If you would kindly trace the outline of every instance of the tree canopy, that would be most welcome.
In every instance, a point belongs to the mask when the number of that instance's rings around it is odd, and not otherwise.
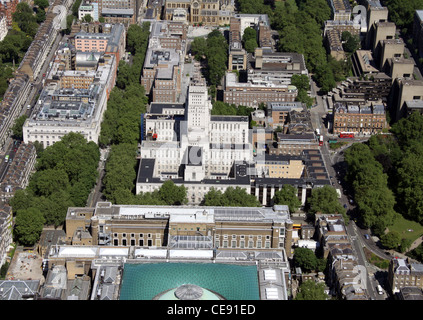
[[[27,210],[30,208],[36,208],[42,213],[44,223],[56,226],[63,224],[68,207],[75,206],[85,206],[89,194],[96,181],[98,175],[97,168],[99,160],[99,153],[98,146],[93,142],[87,142],[85,138],[79,133],[70,133],[63,136],[61,140],[46,148],[39,157],[36,166],[36,171],[30,178],[28,188],[16,191],[13,198],[9,201],[14,213],[19,214],[21,210]]]
[[[313,188],[311,196],[308,201],[309,208],[308,212],[313,215],[317,213],[328,214],[335,214],[333,213],[343,214],[345,219],[345,210],[342,206],[338,198],[337,192],[334,187],[327,185],[319,188]]]
[[[240,187],[228,187],[223,193],[219,190],[213,188],[205,195],[203,203],[204,206],[222,206],[245,207],[257,207],[261,205],[255,196],[247,193],[246,190]]]
[[[288,205],[290,213],[295,212],[299,209],[300,205],[301,207],[301,202],[298,198],[297,193],[298,193],[297,189],[294,186],[286,184],[288,185],[283,185],[282,189],[275,191],[274,197],[273,200],[275,204],[286,205]]]

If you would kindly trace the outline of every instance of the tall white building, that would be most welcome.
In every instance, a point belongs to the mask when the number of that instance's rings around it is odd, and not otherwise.
[[[178,185],[184,184],[188,189],[188,199],[190,204],[197,204],[203,200],[205,194],[213,187],[223,192],[228,186],[240,186],[250,192],[249,181],[247,174],[247,166],[253,159],[252,146],[250,142],[248,116],[211,116],[212,106],[204,79],[194,77],[189,86],[187,104],[185,108],[181,106],[172,108],[176,111],[171,113],[172,107],[166,107],[166,104],[156,105],[153,111],[143,117],[146,137],[141,144],[141,159],[136,188],[137,193],[148,192],[158,189],[165,180],[171,179]],[[180,110],[184,110],[183,115]]]

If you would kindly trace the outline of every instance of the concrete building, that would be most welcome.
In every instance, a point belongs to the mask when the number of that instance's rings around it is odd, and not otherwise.
[[[381,71],[384,67],[387,60],[387,59],[396,58],[404,58],[404,53],[405,45],[402,39],[392,39],[388,40],[384,40],[380,42],[380,44],[381,48],[379,58],[378,56],[379,62],[379,68]]]
[[[382,46],[382,42],[385,40],[395,40],[396,34],[396,27],[395,23],[391,22],[380,22],[380,21],[375,23],[374,34],[372,45],[371,49],[375,57],[379,57],[381,56]]]
[[[406,78],[397,78],[393,83],[391,93],[389,97],[389,103],[391,115],[391,118],[397,121],[403,117],[407,115],[407,101],[418,101],[423,100],[423,81]]]
[[[372,1],[374,0],[363,0],[367,13],[367,31],[365,40],[365,44],[366,49],[371,49],[373,40],[375,36],[376,28],[376,24],[379,22],[388,22],[388,8],[381,5],[379,0]]]
[[[378,69],[371,50],[355,50],[357,51],[351,56],[353,73],[355,77],[359,77],[379,72],[379,69]]]
[[[394,57],[396,58],[389,58],[387,59],[384,67],[384,71],[391,77],[393,83],[397,78],[409,78],[413,77],[414,70],[415,64],[414,59],[406,58],[408,59],[401,57],[402,58],[398,58]]]

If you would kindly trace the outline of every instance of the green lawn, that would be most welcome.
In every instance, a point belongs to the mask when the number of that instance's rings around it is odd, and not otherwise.
[[[396,220],[394,224],[394,225],[389,227],[389,230],[398,232],[401,236],[403,238],[408,239],[412,241],[414,241],[422,235],[423,235],[423,227],[422,225],[418,223],[413,221],[407,220],[401,216],[397,219]],[[414,231],[409,231],[409,230],[413,230]]]

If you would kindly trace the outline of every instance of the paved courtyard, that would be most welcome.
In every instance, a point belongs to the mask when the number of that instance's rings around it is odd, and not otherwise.
[[[16,251],[12,261],[9,267],[6,277],[7,280],[41,280],[41,284],[45,281],[42,272],[42,258],[36,253],[32,251]]]

